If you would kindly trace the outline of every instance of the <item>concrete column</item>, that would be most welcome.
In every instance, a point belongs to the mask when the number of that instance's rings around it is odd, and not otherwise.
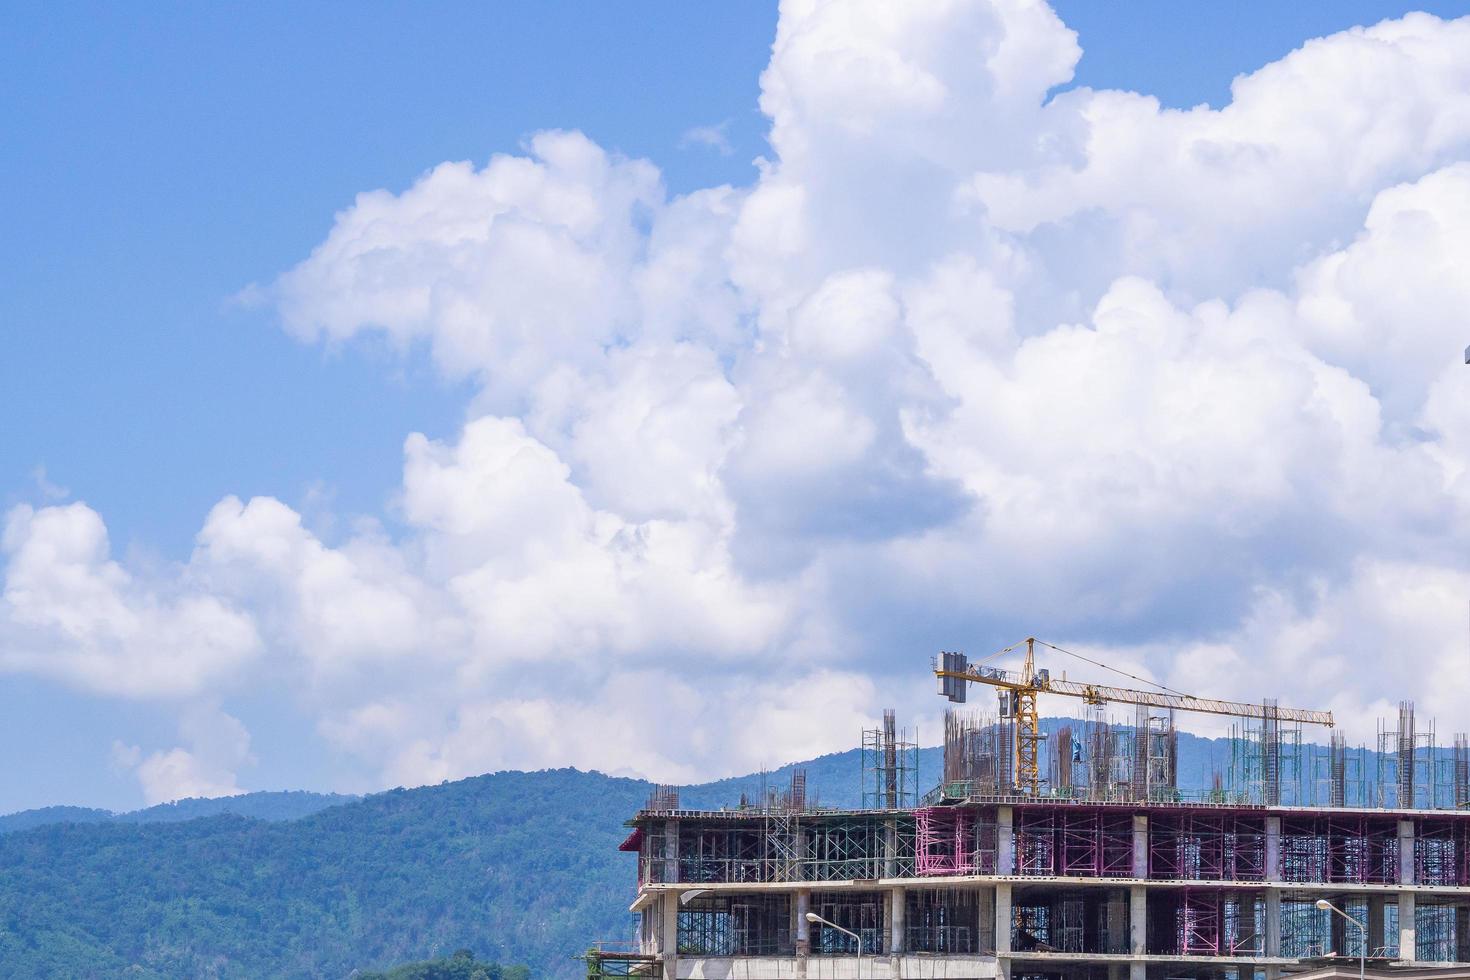
[[[1413,820],[1399,820],[1398,825],[1399,859],[1399,884],[1416,884],[1415,871],[1415,828]]]
[[[995,922],[996,924],[995,901],[996,891],[994,887],[981,887],[977,894],[978,913],[976,927],[976,952],[980,954],[992,953],[996,948]]]
[[[1270,881],[1278,881],[1282,879],[1282,874],[1280,850],[1281,822],[1280,816],[1266,816],[1265,821],[1265,880]]]
[[[1404,891],[1398,893],[1399,956],[1400,960],[1412,962],[1417,958],[1416,949],[1415,893]]]
[[[889,919],[890,931],[888,949],[891,954],[897,954],[906,951],[906,889],[900,885],[888,889]]]
[[[1004,956],[1010,953],[1012,948],[1012,928],[1013,924],[1012,895],[1012,885],[1007,882],[999,882],[995,888],[994,908],[995,912],[994,925],[995,949],[998,956]]]
[[[1132,821],[1133,842],[1132,861],[1132,877],[1141,879],[1148,877],[1149,869],[1149,834],[1148,817],[1144,815],[1134,815]]]
[[[1279,957],[1281,953],[1281,889],[1268,887],[1265,891],[1265,909],[1264,916],[1265,934],[1264,955],[1268,957]]]
[[[1015,875],[1015,849],[1013,819],[1013,807],[1000,805],[997,809],[997,842],[996,875]]]
[[[796,867],[790,869],[790,880],[797,881],[810,880],[811,876],[807,874],[808,866],[809,844],[808,835],[805,827],[798,827],[795,838]]]
[[[679,854],[679,820],[668,820],[665,824],[665,874],[664,881],[673,883],[680,881]]]
[[[1386,897],[1381,894],[1370,894],[1367,899],[1366,932],[1366,938],[1368,946],[1367,953],[1371,956],[1386,945],[1386,919],[1385,915]]]
[[[664,980],[677,980],[677,955],[678,945],[677,941],[679,898],[679,893],[671,890],[663,893],[662,897],[661,956]]]
[[[1136,956],[1146,955],[1147,950],[1147,914],[1146,887],[1142,885],[1132,885],[1129,890],[1129,954]]]
[[[1146,980],[1146,964],[1142,962],[1131,962],[1129,965],[1129,976],[1130,980]]]
[[[898,845],[898,838],[896,818],[885,818],[884,829],[884,857],[883,876],[889,878],[895,878],[899,876],[897,859]]]
[[[811,911],[811,891],[806,889],[796,891],[795,902],[795,944],[798,957],[805,957],[810,954],[811,947],[810,938],[810,924],[806,918],[807,913]]]

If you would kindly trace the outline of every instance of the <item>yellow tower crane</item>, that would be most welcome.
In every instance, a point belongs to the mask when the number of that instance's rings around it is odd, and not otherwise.
[[[943,652],[933,671],[940,681],[940,693],[954,703],[965,703],[967,684],[976,681],[1010,692],[1010,712],[1017,724],[1013,761],[1018,787],[1032,796],[1040,796],[1039,748],[1044,737],[1040,731],[1037,698],[1042,692],[1081,698],[1086,704],[1129,703],[1194,712],[1334,726],[1332,712],[1201,698],[1164,688],[1159,691],[1146,691],[1052,678],[1049,670],[1035,668],[1034,649],[1037,643],[1102,667],[1107,666],[1029,636],[1024,642],[1026,653],[1020,672],[970,663],[963,653]],[[1021,646],[1017,644],[992,656],[999,656]]]

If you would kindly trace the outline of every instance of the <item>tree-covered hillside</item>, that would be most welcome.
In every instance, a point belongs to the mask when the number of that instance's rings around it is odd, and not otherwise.
[[[35,827],[58,823],[98,823],[111,821],[116,815],[110,811],[101,809],[73,806],[59,805],[21,811],[0,816],[0,834],[31,829]]]
[[[269,822],[228,815],[164,824],[54,824],[0,837],[0,975],[7,977],[344,977],[354,969],[379,969],[463,947],[501,963],[527,963],[538,976],[573,976],[579,971],[573,957],[595,938],[626,936],[633,860],[615,849],[626,832],[621,821],[644,801],[649,786],[636,781],[563,770],[492,775],[423,789],[389,792],[290,822]]]

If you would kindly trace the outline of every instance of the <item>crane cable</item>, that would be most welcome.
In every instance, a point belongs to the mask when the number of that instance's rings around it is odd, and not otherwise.
[[[1152,680],[1112,667],[1107,664],[1097,661],[1043,640],[1037,639],[1035,642],[1056,651],[1148,685],[1177,696],[1198,700],[1195,696],[1187,694]]]
[[[1199,700],[1196,696],[1182,692],[1155,681],[1119,669],[1035,637],[1033,642],[1085,662],[1174,695],[1193,700]],[[995,659],[1020,648],[1026,641],[1022,640],[972,663],[978,664]]]
[[[980,664],[1004,655],[1020,648],[1025,642],[1024,640],[1013,644],[988,656],[972,662],[972,664]]]

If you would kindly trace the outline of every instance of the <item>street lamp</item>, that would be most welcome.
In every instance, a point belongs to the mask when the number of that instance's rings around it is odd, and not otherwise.
[[[1359,980],[1363,980],[1366,952],[1368,943],[1365,926],[1355,918],[1349,915],[1325,899],[1318,899],[1315,904],[1319,910],[1330,910],[1350,922],[1357,927],[1361,934]]]
[[[858,965],[858,974],[860,978],[863,951],[861,935],[842,927],[812,912],[807,912],[805,918],[809,923],[825,925],[852,938],[857,943]]]

